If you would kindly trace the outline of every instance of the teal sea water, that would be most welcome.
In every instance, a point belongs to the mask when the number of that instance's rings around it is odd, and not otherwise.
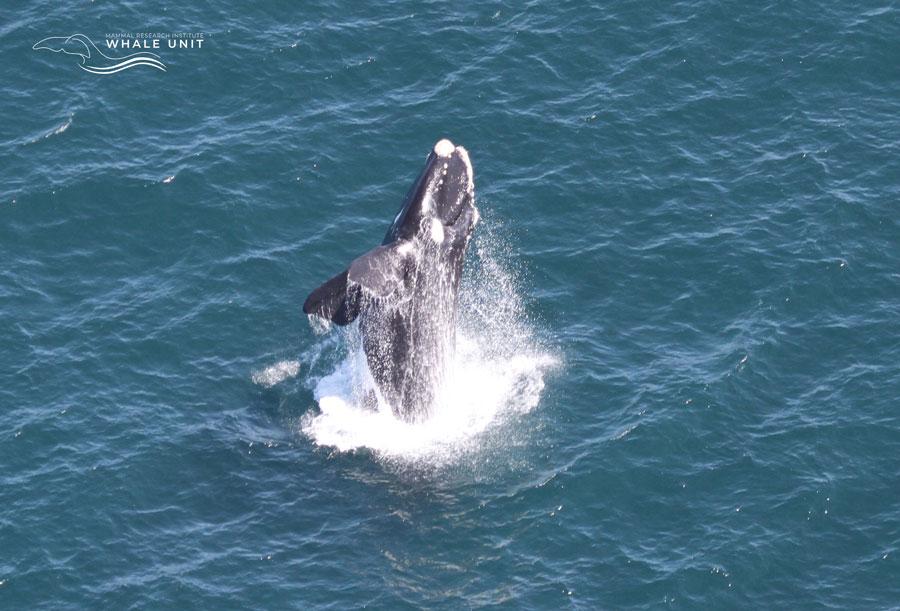
[[[289,608],[898,608],[900,594],[900,10],[895,2],[748,3],[689,0],[672,3],[301,3],[12,3],[0,22],[0,603],[2,609]],[[475,167],[477,202],[482,214],[464,274],[456,384],[433,422],[407,427],[354,402],[352,391],[362,374],[354,331],[317,334],[300,310],[307,293],[380,240],[433,143],[444,135],[468,147]],[[83,33],[102,46],[107,33],[203,32],[201,49],[158,49],[166,72],[145,65],[103,76],[81,70],[77,55],[31,49],[42,38]]]

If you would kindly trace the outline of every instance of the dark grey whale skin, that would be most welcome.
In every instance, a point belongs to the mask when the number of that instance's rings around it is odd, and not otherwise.
[[[425,166],[407,194],[381,245],[354,260],[348,268],[311,292],[303,306],[305,313],[325,318],[339,325],[346,325],[358,318],[367,363],[380,392],[398,418],[415,423],[428,417],[448,363],[453,354],[459,284],[468,243],[479,216],[474,204],[474,184],[471,164],[466,150],[441,139],[427,157]]]

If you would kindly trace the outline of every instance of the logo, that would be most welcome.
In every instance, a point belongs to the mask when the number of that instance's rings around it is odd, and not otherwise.
[[[55,53],[61,53],[79,58],[79,65],[81,69],[94,74],[108,75],[140,66],[145,66],[166,72],[166,67],[157,54],[149,52],[139,52],[120,57],[116,57],[103,53],[90,38],[82,34],[74,34],[67,37],[48,37],[33,45],[33,50],[48,50]]]
[[[144,67],[167,72],[167,67],[158,54],[154,52],[164,46],[170,49],[202,49],[204,38],[202,33],[180,33],[122,33],[106,34],[105,39],[101,45],[105,47],[106,53],[87,36],[79,33],[64,37],[48,37],[34,44],[32,48],[36,50],[45,50],[70,56],[78,62],[78,66],[83,70],[94,74],[107,75],[138,67]],[[119,55],[129,51],[137,51],[126,55]]]

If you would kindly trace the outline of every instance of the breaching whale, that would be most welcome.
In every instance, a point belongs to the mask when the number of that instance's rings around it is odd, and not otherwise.
[[[302,307],[305,313],[327,319],[339,325],[347,325],[358,317],[363,349],[369,369],[382,396],[397,417],[412,422],[427,418],[454,349],[458,292],[464,259],[470,237],[480,217],[475,205],[473,171],[467,150],[445,138],[437,142],[428,156],[424,167],[407,194],[381,245],[354,260],[348,268],[312,291]]]

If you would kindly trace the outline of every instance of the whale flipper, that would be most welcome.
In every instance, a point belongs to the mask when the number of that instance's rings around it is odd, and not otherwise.
[[[403,240],[387,245],[379,246],[354,260],[349,268],[324,283],[310,294],[304,304],[303,309],[305,313],[328,319],[341,326],[347,325],[355,320],[359,313],[361,295],[380,299],[398,295],[406,286],[406,273],[412,250],[412,246]]]
[[[390,244],[377,247],[353,261],[348,271],[348,279],[352,284],[359,285],[369,297],[382,298],[398,295],[406,287],[407,264],[412,254],[412,245],[405,241],[398,241]]]
[[[332,278],[316,289],[308,296],[303,306],[303,311],[309,315],[314,315],[330,320],[336,324],[343,326],[353,322],[359,313],[358,294],[348,295],[347,284],[348,269]]]

